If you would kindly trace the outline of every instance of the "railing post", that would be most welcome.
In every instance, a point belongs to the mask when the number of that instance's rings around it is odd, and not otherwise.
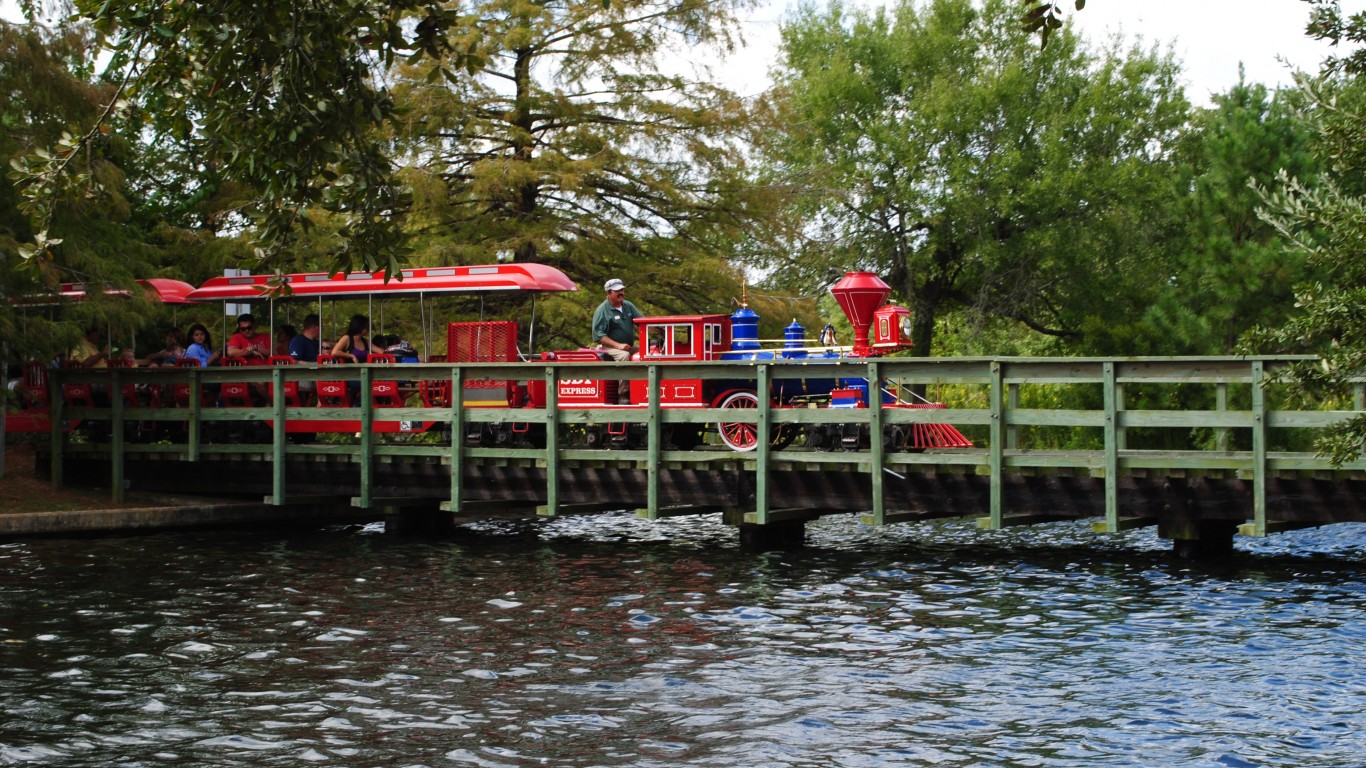
[[[1216,386],[1216,409],[1220,414],[1228,410],[1228,386],[1227,382],[1219,382]],[[1218,427],[1214,429],[1216,441],[1216,449],[1220,451],[1229,451],[1230,431],[1228,427]]]
[[[370,509],[372,501],[373,467],[373,399],[371,395],[372,369],[370,365],[362,365],[360,373],[360,388],[361,434],[360,457],[361,463],[359,476],[360,484],[359,506],[364,509]]]
[[[461,511],[462,497],[464,429],[463,388],[463,368],[455,365],[450,374],[450,497],[445,509],[456,514]]]
[[[1264,360],[1252,360],[1251,404],[1253,422],[1252,429],[1252,444],[1254,535],[1260,537],[1267,536],[1267,503],[1266,496],[1267,474],[1267,416],[1264,383]]]
[[[285,410],[284,366],[272,366],[271,374],[272,386],[273,430],[272,461],[272,505],[284,505],[285,497],[286,429]]]
[[[990,365],[991,380],[989,398],[989,406],[991,413],[989,428],[989,510],[988,527],[994,531],[1003,528],[1003,488],[1005,437],[1005,406],[1003,367],[1001,361],[992,361]]]
[[[49,407],[51,445],[50,466],[50,477],[54,488],[62,488],[64,480],[63,472],[65,435],[65,389],[60,380],[63,374],[58,368],[49,373]]]
[[[191,462],[199,462],[202,439],[203,421],[201,412],[203,407],[202,398],[202,368],[197,367],[190,370],[189,411],[189,419],[187,423],[187,460]]]
[[[1115,430],[1116,451],[1127,450],[1127,428],[1121,415],[1126,407],[1125,384],[1116,380],[1113,387],[1114,395]]]
[[[882,382],[879,362],[873,361],[867,364],[870,454],[871,496],[873,524],[879,526],[885,524],[885,447],[883,431]]]
[[[546,507],[542,514],[549,516],[556,516],[560,505],[559,492],[559,425],[558,391],[559,385],[558,366],[550,365],[545,368],[546,388],[546,484]]]
[[[1120,431],[1118,423],[1118,402],[1119,395],[1114,361],[1106,361],[1103,365],[1104,451],[1104,501],[1105,531],[1111,533],[1119,531],[1118,500],[1118,455],[1120,444]]]
[[[755,466],[755,505],[753,521],[757,524],[762,525],[768,522],[770,509],[768,483],[768,467],[771,450],[771,386],[769,365],[760,362],[757,366],[755,392],[757,407]]]
[[[125,500],[124,479],[124,447],[125,439],[123,419],[123,396],[120,372],[118,368],[110,368],[109,396],[111,425],[111,485],[112,499],[114,503],[121,503]]]
[[[1006,413],[1018,410],[1020,406],[1020,384],[1010,382],[1007,386]],[[1019,449],[1019,427],[1007,421],[1006,426],[1005,448],[1010,449]]]
[[[658,365],[650,365],[648,369],[647,420],[647,503],[646,518],[652,520],[657,519],[659,511],[659,474],[661,470],[661,451],[663,426],[661,422],[660,373]]]

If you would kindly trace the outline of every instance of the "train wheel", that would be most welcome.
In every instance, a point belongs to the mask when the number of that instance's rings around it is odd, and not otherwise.
[[[757,424],[751,423],[722,421],[718,423],[718,431],[723,442],[734,451],[745,452],[754,450],[757,446]],[[753,392],[741,391],[727,396],[718,407],[725,409],[756,409],[758,405],[757,397]]]
[[[801,430],[800,425],[794,424],[783,424],[773,427],[772,432],[771,447],[775,450],[781,450],[792,445],[800,435]]]

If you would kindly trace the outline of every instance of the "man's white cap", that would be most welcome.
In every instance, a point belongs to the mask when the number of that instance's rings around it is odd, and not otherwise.
[[[604,285],[604,291],[613,291],[625,289],[624,281],[614,278],[607,281]]]

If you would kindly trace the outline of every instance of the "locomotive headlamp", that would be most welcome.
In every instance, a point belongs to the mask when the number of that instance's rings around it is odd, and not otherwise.
[[[880,352],[911,348],[912,319],[911,314],[906,308],[895,305],[885,305],[876,310],[871,335],[871,348]]]

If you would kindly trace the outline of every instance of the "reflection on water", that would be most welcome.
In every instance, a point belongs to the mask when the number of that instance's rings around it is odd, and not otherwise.
[[[1337,526],[1248,543],[1231,563],[1202,565],[1174,561],[1150,531],[1098,538],[1074,523],[989,533],[958,523],[866,529],[843,517],[811,523],[808,548],[759,554],[739,551],[733,532],[714,517],[647,523],[622,515],[479,527],[437,542],[397,538],[363,527],[285,534],[205,533],[0,544],[0,765],[661,766],[1093,765],[1340,766],[1361,764],[1366,747],[1366,586],[1366,528]]]

